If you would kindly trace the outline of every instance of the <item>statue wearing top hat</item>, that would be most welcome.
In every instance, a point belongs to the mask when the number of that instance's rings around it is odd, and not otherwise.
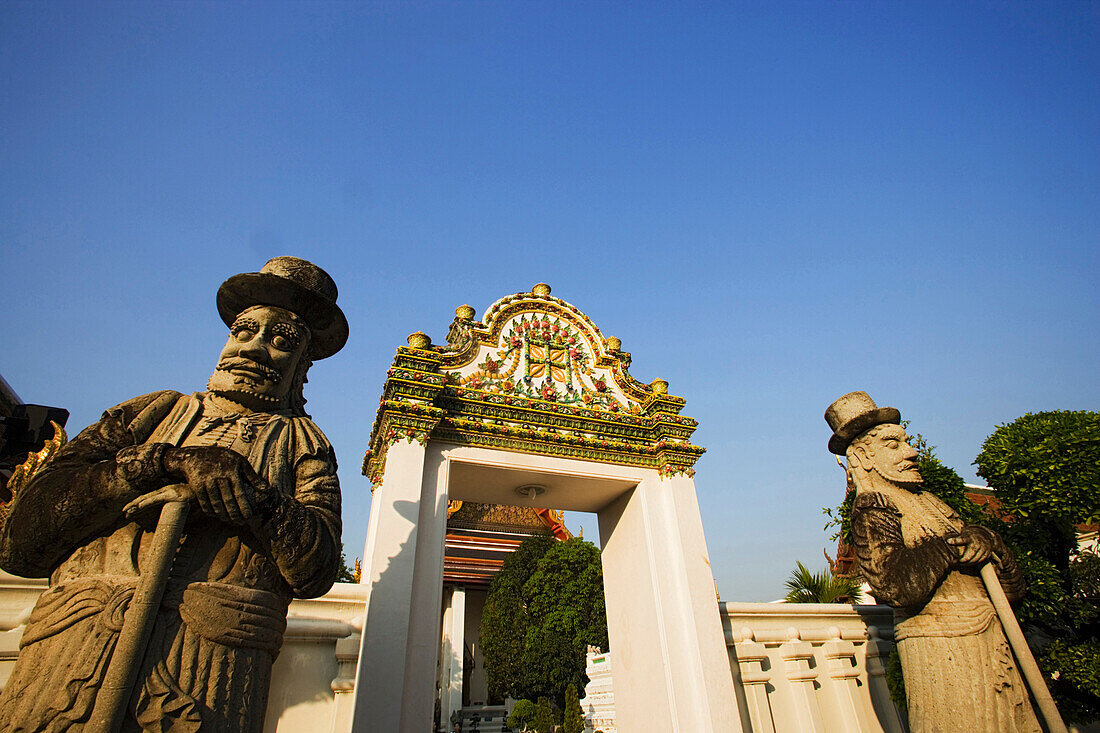
[[[923,490],[916,450],[909,445],[897,408],[877,406],[865,392],[851,392],[831,404],[824,416],[833,433],[828,445],[830,452],[847,457],[847,471],[855,492],[851,518],[852,535],[860,572],[877,600],[895,608],[895,637],[903,669],[910,727],[914,733],[937,731],[1040,731],[1026,689],[981,576],[981,566],[992,562],[1004,593],[1013,601],[1023,595],[1024,583],[1014,559],[1000,537],[988,528],[963,523],[955,511],[933,494]]]
[[[303,386],[311,363],[339,352],[348,337],[347,321],[337,304],[337,286],[319,266],[294,257],[276,257],[258,272],[234,275],[219,288],[216,306],[230,333],[205,392],[187,395],[169,390],[136,397],[110,409],[58,452],[16,497],[0,534],[0,567],[21,576],[51,578],[25,626],[18,662],[0,700],[0,731],[97,731],[97,698],[105,699],[127,625],[133,622],[149,576],[161,572],[148,626],[131,666],[130,683],[119,697],[119,721],[109,727],[126,731],[261,731],[272,665],[281,645],[290,599],[323,595],[335,580],[340,560],[340,494],[332,446],[304,411]],[[167,507],[183,507],[162,571],[151,569]]]

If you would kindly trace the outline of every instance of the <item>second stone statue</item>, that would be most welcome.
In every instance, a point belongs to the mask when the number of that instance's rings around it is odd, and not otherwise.
[[[828,450],[847,457],[847,470],[855,492],[851,518],[852,535],[861,575],[868,582],[876,599],[895,608],[895,636],[903,670],[910,727],[914,733],[941,731],[1041,731],[1022,679],[981,576],[981,566],[992,562],[1007,597],[1018,600],[1026,588],[1010,551],[998,535],[986,527],[966,524],[941,499],[924,489],[917,463],[918,452],[908,443],[899,411],[891,407],[879,408],[865,392],[852,392],[836,400],[824,414],[832,433]]]

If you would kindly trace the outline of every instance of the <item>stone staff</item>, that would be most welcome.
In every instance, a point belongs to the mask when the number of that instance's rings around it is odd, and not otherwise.
[[[1024,678],[1034,699],[1049,733],[1068,733],[1043,676],[1031,652],[992,563],[986,563],[981,570],[981,577],[1004,630],[1007,639],[1019,664]]]
[[[173,501],[162,506],[147,562],[148,566],[142,574],[125,615],[124,622],[87,726],[89,730],[107,733],[119,733],[125,717],[126,705],[137,679],[155,619],[163,597],[169,574],[182,535],[188,512],[187,502]]]

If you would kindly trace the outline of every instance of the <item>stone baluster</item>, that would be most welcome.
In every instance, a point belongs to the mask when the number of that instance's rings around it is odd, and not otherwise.
[[[837,719],[847,721],[849,730],[874,733],[882,733],[882,728],[873,719],[869,720],[864,700],[859,687],[859,679],[862,673],[858,663],[856,646],[850,641],[841,639],[837,630],[837,637],[828,641],[823,645],[822,650],[826,663],[827,674],[830,679],[833,696],[832,701],[835,706],[834,714]]]
[[[752,629],[746,627],[741,630],[742,641],[736,642],[735,649],[740,679],[743,687],[748,712],[753,733],[775,733],[775,727],[767,688],[771,682],[772,673],[767,650],[764,644],[754,641]]]
[[[867,625],[868,641],[866,647],[866,663],[868,679],[869,697],[876,717],[886,733],[906,733],[907,727],[902,714],[891,700],[889,688],[886,679],[886,667],[888,659],[894,648],[891,629],[886,631],[891,635],[890,639],[886,638],[879,626]]]
[[[799,639],[797,629],[790,630],[790,640],[780,646],[780,655],[784,663],[785,674],[791,695],[792,729],[806,733],[814,733],[824,730],[820,708],[815,692],[818,670],[813,664],[814,652],[812,645]]]
[[[337,674],[330,685],[334,695],[330,733],[345,733],[350,729],[354,703],[355,679],[361,641],[361,619],[355,619],[351,623],[357,632],[336,641],[335,652],[337,664]]]

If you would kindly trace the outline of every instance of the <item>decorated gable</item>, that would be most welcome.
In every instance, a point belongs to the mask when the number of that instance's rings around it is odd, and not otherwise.
[[[610,366],[617,361],[608,358],[598,359],[607,350],[598,334],[590,330],[584,322],[549,313],[521,311],[505,317],[498,334],[490,332],[485,339],[478,341],[476,351],[468,364],[446,373],[449,384],[503,394],[539,399],[550,402],[583,406],[613,411],[641,412],[638,400],[630,398],[617,383]]]
[[[408,347],[399,347],[387,380],[363,470],[376,482],[380,480],[386,448],[396,440],[440,441],[659,468],[663,473],[688,473],[703,449],[688,442],[697,422],[679,414],[684,400],[667,394],[667,383],[659,378],[645,385],[629,375],[630,357],[616,338],[606,336],[576,307],[551,295],[548,285],[538,284],[530,292],[511,295],[496,301],[479,321],[472,306],[460,306],[447,334],[447,345],[434,345],[422,331],[409,336]]]

